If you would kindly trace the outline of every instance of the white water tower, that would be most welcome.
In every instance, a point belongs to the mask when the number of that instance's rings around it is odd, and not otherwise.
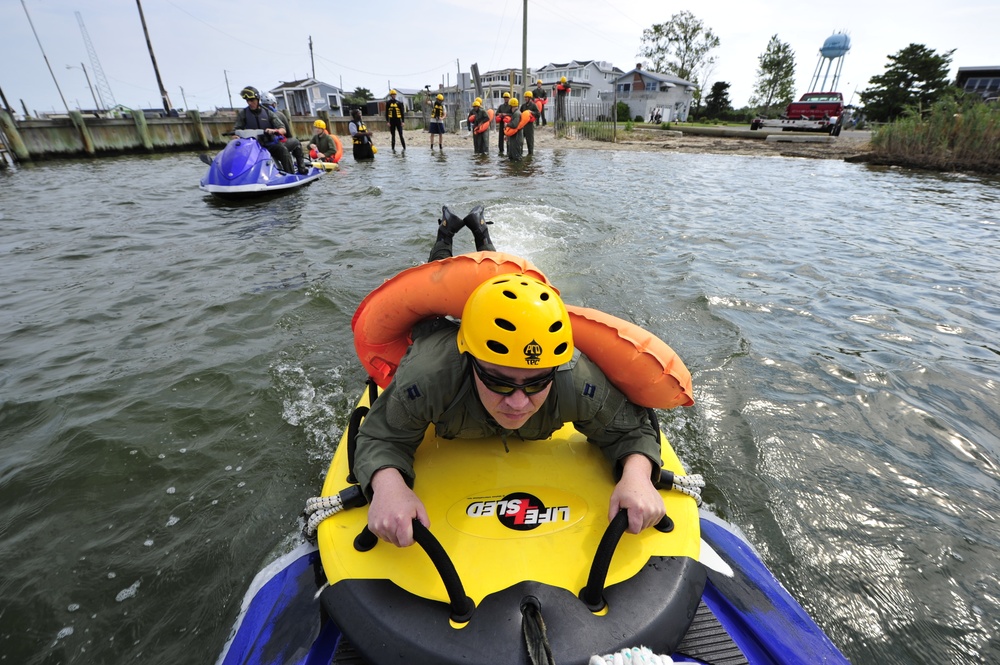
[[[851,42],[849,36],[845,33],[835,33],[826,39],[819,52],[820,56],[809,88],[810,92],[831,92],[836,91],[840,76],[844,57],[851,48]],[[827,88],[827,82],[831,75],[831,68],[833,71],[830,86]]]

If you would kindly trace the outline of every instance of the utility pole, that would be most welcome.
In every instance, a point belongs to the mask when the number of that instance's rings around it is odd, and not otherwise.
[[[24,0],[20,0],[23,7],[34,35],[35,36],[43,55],[43,58],[54,82],[68,114],[70,110],[56,79],[54,73],[48,60],[36,31],[32,22],[26,6]]]
[[[527,78],[527,14],[528,0],[524,0],[523,5],[523,23],[522,46],[522,82],[521,80],[523,91],[528,89]]]
[[[313,48],[313,44],[312,39],[310,34],[309,39],[309,47],[311,65],[312,77],[314,80],[316,76],[315,69],[314,57]]]
[[[224,76],[226,81],[227,93],[229,101],[229,107],[233,109],[233,105],[228,77],[228,71],[224,69]]]
[[[103,110],[99,104],[92,85],[88,74],[83,62],[81,62],[80,67],[84,73],[97,111]],[[67,69],[75,68],[75,66],[70,65],[66,65]]]
[[[159,72],[142,9],[140,0],[136,0],[139,13],[146,41],[163,103],[165,112],[169,115],[171,108],[171,103],[167,92],[164,86]]]

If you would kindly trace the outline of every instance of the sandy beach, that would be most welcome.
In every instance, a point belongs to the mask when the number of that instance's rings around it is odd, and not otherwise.
[[[535,129],[535,150],[571,149],[638,151],[654,151],[746,155],[767,155],[821,159],[845,159],[867,153],[870,133],[866,131],[845,131],[837,138],[821,137],[825,141],[796,143],[767,141],[762,138],[751,138],[693,135],[680,132],[641,128],[628,132],[619,130],[617,143],[584,139],[571,136],[556,139],[552,125]],[[472,137],[463,132],[445,134],[443,139],[444,151],[472,151]],[[430,134],[423,131],[407,131],[405,136],[409,150],[430,150]],[[392,150],[389,132],[375,132],[373,138],[378,150]],[[497,140],[496,129],[491,129],[490,134],[491,153],[495,155]],[[349,152],[349,142],[345,142],[345,152]]]

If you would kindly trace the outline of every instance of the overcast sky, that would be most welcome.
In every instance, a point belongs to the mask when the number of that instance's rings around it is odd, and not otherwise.
[[[459,68],[466,73],[474,62],[482,72],[522,65],[523,0],[386,0],[366,2],[279,0],[141,0],[159,71],[174,107],[207,109],[241,103],[237,92],[248,83],[263,90],[311,75],[349,91],[361,86],[382,97],[390,86],[415,89],[453,83]],[[604,60],[627,72],[635,66],[643,30],[688,9],[720,38],[715,69],[706,82],[706,91],[716,81],[729,82],[732,105],[744,106],[752,94],[759,58],[773,34],[791,46],[796,56],[796,96],[808,90],[824,40],[836,32],[848,33],[853,47],[844,60],[839,89],[848,99],[888,66],[887,57],[915,42],[941,53],[954,49],[951,76],[959,66],[1000,66],[1000,0],[922,0],[816,4],[794,0],[752,0],[691,3],[656,0],[528,0],[527,63],[532,68],[575,60]],[[19,113],[24,102],[31,111],[65,111],[59,89],[71,109],[95,107],[81,63],[97,91],[97,81],[76,13],[80,14],[115,102],[131,107],[159,108],[160,96],[135,0],[1,0],[0,9],[0,89]],[[43,58],[43,50],[58,82],[58,90]]]

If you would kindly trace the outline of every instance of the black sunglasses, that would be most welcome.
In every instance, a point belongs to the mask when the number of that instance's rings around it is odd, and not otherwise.
[[[472,365],[476,374],[487,389],[494,393],[506,396],[513,394],[516,390],[520,389],[528,396],[537,394],[545,390],[555,377],[556,368],[552,368],[550,372],[543,376],[525,383],[516,383],[504,378],[488,374],[473,357]]]

